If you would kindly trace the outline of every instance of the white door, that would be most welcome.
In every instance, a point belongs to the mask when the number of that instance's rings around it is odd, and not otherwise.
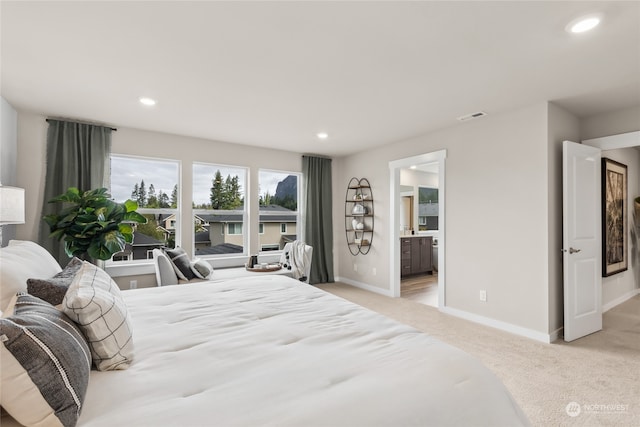
[[[563,146],[563,282],[564,288],[564,341],[572,341],[602,329],[602,297],[601,256],[601,195],[601,149],[568,141],[564,141]]]

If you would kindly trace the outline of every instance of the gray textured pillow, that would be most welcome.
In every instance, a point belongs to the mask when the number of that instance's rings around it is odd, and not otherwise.
[[[76,274],[82,265],[82,260],[76,257],[74,257],[61,272],[48,279],[37,279],[31,278],[27,280],[27,291],[28,293],[46,301],[53,305],[61,304],[64,297]]]
[[[191,265],[190,260],[187,253],[181,247],[177,247],[174,249],[165,249],[165,252],[173,264],[177,275],[180,279],[185,280],[191,280],[196,277],[191,269]]]
[[[91,357],[89,348],[81,331],[67,316],[45,301],[25,293],[20,293],[17,297],[13,314],[9,317],[0,319],[0,379],[2,383],[2,392],[0,404],[16,421],[23,425],[53,425],[74,426],[80,414],[87,388],[91,366]]]
[[[213,267],[207,261],[196,259],[190,263],[191,270],[197,278],[204,279],[209,279],[213,272]]]

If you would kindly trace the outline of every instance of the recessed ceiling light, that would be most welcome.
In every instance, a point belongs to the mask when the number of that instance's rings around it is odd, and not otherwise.
[[[410,169],[415,169],[418,167],[416,165],[412,165],[411,164]]]
[[[327,139],[329,137],[328,133],[324,132],[320,132],[316,134],[317,138],[323,140]]]
[[[599,24],[601,20],[601,16],[596,14],[591,15],[583,16],[573,20],[565,27],[566,31],[570,33],[581,33],[586,32],[593,29]]]
[[[139,100],[140,103],[147,106],[152,106],[156,105],[157,101],[153,99],[148,97],[140,97]]]

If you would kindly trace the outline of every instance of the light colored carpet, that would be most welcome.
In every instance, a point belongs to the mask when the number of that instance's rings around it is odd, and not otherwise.
[[[414,327],[477,357],[502,380],[534,426],[640,426],[640,295],[604,313],[603,330],[570,343],[561,341],[551,344],[542,343],[441,313],[435,308],[404,299],[387,297],[342,284],[322,284],[318,287],[367,308]],[[566,408],[573,402],[579,404],[571,406],[572,411]]]

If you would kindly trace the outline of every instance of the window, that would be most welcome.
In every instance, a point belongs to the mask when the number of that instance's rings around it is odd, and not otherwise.
[[[298,239],[298,226],[300,222],[298,206],[300,174],[292,172],[265,170],[261,169],[259,173],[259,199],[260,229],[259,238],[261,251],[281,250],[287,242]]]
[[[246,227],[247,215],[244,201],[247,178],[247,169],[242,167],[215,164],[193,163],[193,202],[195,255],[200,256],[222,257],[242,254],[246,254]]]
[[[228,234],[231,235],[242,235],[242,223],[229,223],[228,226]]]
[[[438,196],[438,188],[419,187],[419,211],[418,218],[420,231],[433,230],[438,230],[439,209]]]
[[[148,252],[155,248],[168,247],[173,248],[179,240],[179,199],[178,195],[179,181],[179,161],[111,154],[110,191],[113,199],[121,203],[129,199],[136,201],[138,205],[138,212],[147,217],[147,223],[136,225],[133,244],[127,244],[124,251],[116,254],[112,257],[112,262],[117,263],[128,261],[144,260],[148,258]]]

